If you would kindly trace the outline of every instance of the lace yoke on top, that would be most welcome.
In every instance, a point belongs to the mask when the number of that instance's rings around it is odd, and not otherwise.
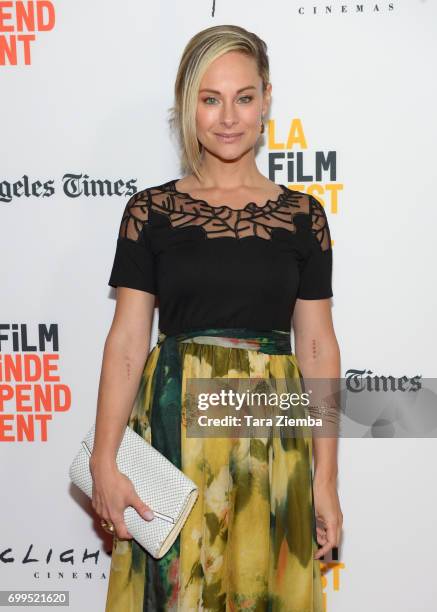
[[[193,198],[188,194],[175,190],[176,179],[160,186],[142,190],[133,195],[127,203],[120,224],[119,236],[139,242],[143,231],[151,225],[151,212],[166,216],[171,226],[179,229],[196,226],[202,229],[205,238],[209,239],[229,237],[237,239],[256,237],[271,241],[273,230],[280,229],[296,234],[297,217],[306,225],[310,224],[312,232],[323,252],[331,247],[330,232],[324,207],[314,196],[282,186],[283,191],[276,200],[268,200],[265,205],[259,206],[253,202],[248,203],[244,208],[236,210],[226,205],[213,206],[202,200]]]

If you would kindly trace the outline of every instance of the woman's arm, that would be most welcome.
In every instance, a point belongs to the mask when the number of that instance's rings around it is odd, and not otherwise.
[[[150,346],[150,338],[154,312],[155,296],[147,292],[118,286],[115,313],[104,347],[98,394],[94,448],[90,461],[91,465],[97,463],[115,467],[116,457],[133,404]]]
[[[295,341],[295,353],[304,379],[340,379],[340,352],[333,325],[331,310],[331,299],[308,300],[297,299],[293,316],[293,326]],[[326,529],[323,534],[318,528],[319,542],[324,545],[317,553],[316,558],[321,556],[334,546],[338,546],[339,542],[343,517],[340,508],[336,491],[338,470],[337,454],[338,446],[338,438],[336,434],[331,437],[313,436],[314,470],[314,487],[316,511],[325,523]],[[337,433],[337,423],[333,429]],[[336,412],[337,420],[340,412]]]
[[[295,340],[295,351],[299,366],[304,377],[310,379],[340,379],[340,352],[333,325],[330,299],[310,300],[297,299],[293,317],[293,325]],[[337,438],[315,437],[313,441],[315,478],[328,481],[336,481],[338,469],[337,464]]]
[[[93,480],[92,506],[100,517],[113,523],[117,537],[132,539],[124,521],[124,511],[127,506],[132,506],[145,520],[153,520],[153,512],[140,498],[129,478],[117,469],[116,457],[133,405],[149,350],[155,300],[155,295],[145,291],[119,286],[117,290],[117,301],[113,321],[105,343],[102,364],[98,395],[94,446],[90,461],[90,468]]]

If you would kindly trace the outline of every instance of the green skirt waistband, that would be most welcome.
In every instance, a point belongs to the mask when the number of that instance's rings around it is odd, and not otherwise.
[[[255,350],[269,354],[291,354],[290,332],[279,330],[255,330],[248,328],[205,328],[192,330],[173,335],[167,335],[159,330],[157,345],[181,342],[195,341],[199,343],[212,344],[224,346],[235,346],[235,348],[245,348],[249,350]]]

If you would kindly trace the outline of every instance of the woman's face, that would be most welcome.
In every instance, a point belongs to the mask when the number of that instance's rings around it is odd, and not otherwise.
[[[197,136],[204,148],[212,154],[226,160],[230,160],[238,157],[254,147],[260,134],[262,116],[267,110],[270,99],[271,84],[263,96],[262,81],[257,71],[256,63],[253,58],[238,52],[228,52],[212,62],[202,79],[199,90],[198,96],[196,120]]]

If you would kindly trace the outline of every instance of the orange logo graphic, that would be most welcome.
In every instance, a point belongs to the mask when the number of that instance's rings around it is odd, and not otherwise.
[[[0,66],[32,65],[32,46],[36,39],[39,32],[46,32],[52,30],[55,24],[55,10],[52,2],[46,0],[26,1],[6,1],[0,0]]]

